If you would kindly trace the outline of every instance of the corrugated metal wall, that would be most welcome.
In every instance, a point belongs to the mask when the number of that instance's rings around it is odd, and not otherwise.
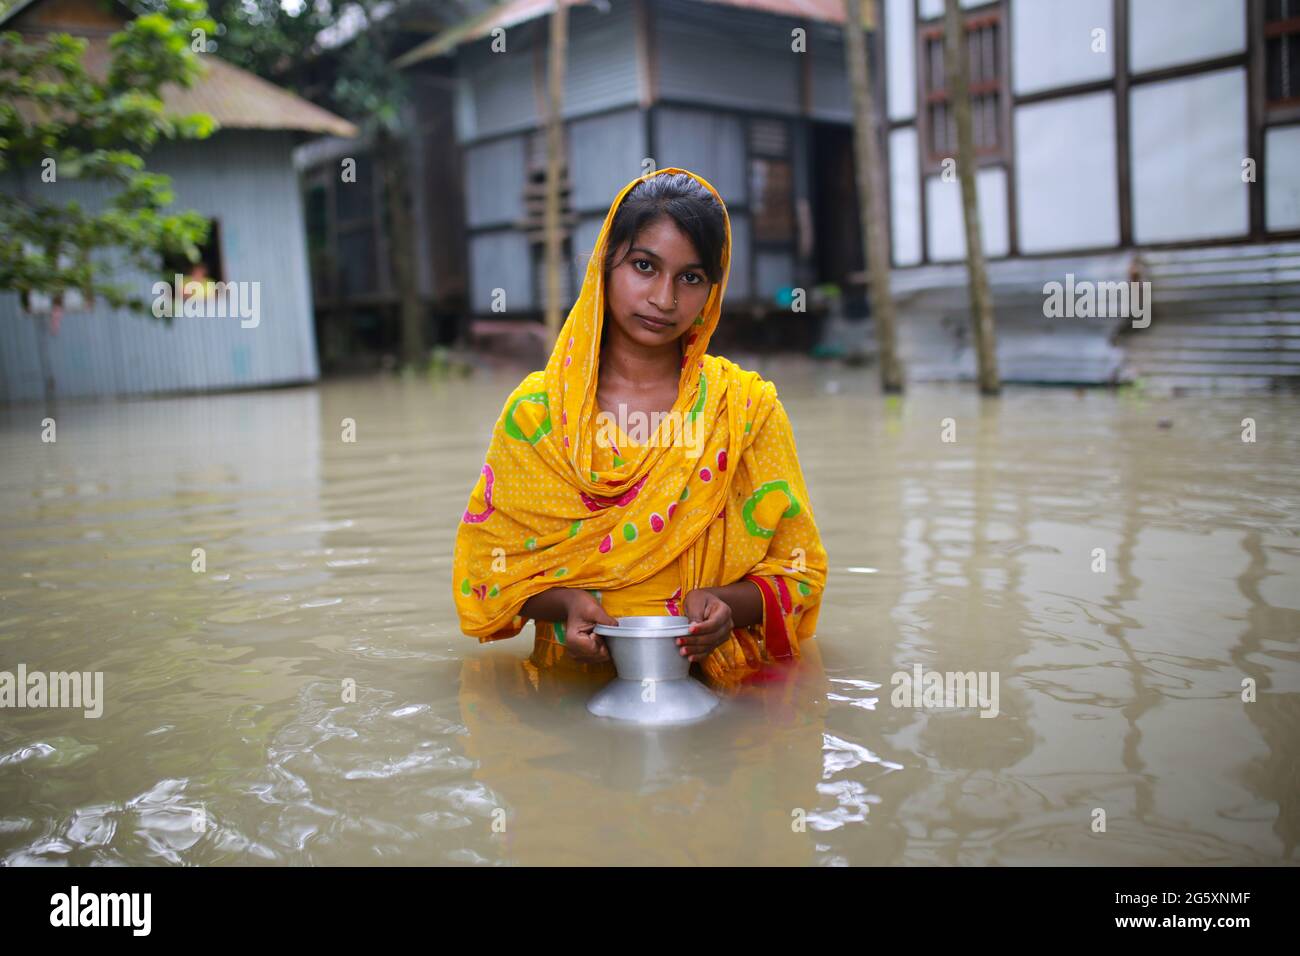
[[[755,294],[769,295],[796,280],[796,264],[790,252],[768,248],[756,257],[751,242],[745,113],[800,116],[803,65],[810,65],[812,116],[848,122],[850,112],[840,30],[833,26],[718,5],[678,0],[657,0],[650,6],[660,99],[673,101],[654,107],[652,142],[646,142],[645,119],[637,105],[636,34],[630,0],[612,0],[608,13],[582,7],[571,12],[565,110],[573,206],[581,216],[572,241],[573,280],[580,281],[609,203],[623,185],[642,172],[641,160],[650,156],[658,167],[679,166],[700,173],[720,191],[732,213],[733,245],[728,300],[736,304]],[[473,308],[487,310],[492,289],[505,288],[509,310],[539,308],[541,293],[526,279],[536,268],[526,243],[507,234],[522,217],[528,132],[538,127],[534,43],[545,41],[545,19],[509,30],[506,53],[491,53],[488,40],[468,45],[459,50],[458,134],[466,145],[466,191],[469,228],[482,230],[470,238]],[[796,194],[807,195],[808,161],[800,141],[793,151]],[[790,30],[800,25],[808,30],[806,55],[792,52]]]
[[[739,116],[704,110],[691,110],[660,106],[654,110],[654,147],[656,164],[661,168],[674,166],[688,169],[702,176],[714,186],[728,204],[745,204],[748,198],[747,189],[745,135],[744,124]]]
[[[510,29],[505,36],[506,50],[492,53],[489,41],[481,41],[462,47],[459,56],[459,76],[462,81],[462,134],[468,140],[505,132],[530,128],[538,124],[537,100],[534,90],[534,53],[531,40],[534,24],[526,23]]]
[[[662,0],[653,4],[654,44],[658,60],[659,91],[662,98],[795,114],[799,109],[801,55],[791,50],[791,30],[803,22],[728,6],[678,0]]]
[[[492,312],[494,290],[500,288],[505,296],[504,305],[507,312],[526,311],[540,307],[540,297],[535,295],[531,257],[527,240],[522,232],[511,231],[488,232],[475,236],[470,240],[471,300],[474,312],[487,314]]]
[[[529,246],[523,233],[515,230],[515,225],[525,217],[524,190],[529,134],[521,133],[491,140],[466,149],[465,186],[468,228],[489,230],[472,234],[469,239],[470,303],[474,312],[491,313],[494,289],[504,290],[506,312],[534,309],[539,300],[532,279],[533,269]]]
[[[540,125],[536,81],[539,51],[544,54],[546,19],[522,24],[506,32],[506,51],[494,53],[488,40],[466,45],[458,53],[457,136],[461,143],[493,136],[489,141],[465,146],[465,185],[467,226],[480,231],[469,237],[470,304],[475,313],[490,314],[495,289],[503,290],[507,313],[541,308],[543,294],[538,261],[525,237],[512,229],[525,216],[524,196],[530,132]],[[566,63],[564,116],[575,117],[636,102],[636,55],[630,3],[617,2],[606,13],[586,8],[570,10],[568,59]],[[601,208],[601,216],[618,187],[637,174],[645,150],[638,111],[575,122],[570,129],[571,178],[579,208]],[[571,300],[586,261],[582,246],[585,222],[573,243],[573,260],[561,294]],[[634,167],[624,176],[623,166]]]
[[[613,197],[631,180],[642,174],[642,160],[648,156],[648,145],[645,141],[645,123],[643,114],[637,108],[573,121],[569,126],[570,176],[572,183],[572,207],[582,213],[598,213],[603,218]]]
[[[524,216],[523,194],[527,140],[525,135],[503,137],[466,149],[465,177],[467,214],[467,224],[471,229],[514,224]]]
[[[194,209],[219,221],[223,280],[260,283],[260,321],[256,327],[244,328],[238,318],[177,318],[171,327],[153,317],[112,311],[101,303],[91,311],[64,315],[59,334],[50,338],[50,355],[58,394],[69,398],[215,389],[308,381],[319,378],[300,189],[291,160],[291,134],[278,132],[223,131],[203,143],[165,143],[149,156],[149,169],[171,176],[176,209]],[[35,319],[22,311],[16,294],[1,294],[0,299],[0,401],[37,400],[43,396]],[[0,190],[59,190],[58,198],[76,199],[91,208],[111,193],[90,183],[44,184],[31,175],[21,184],[11,175],[0,180]],[[122,278],[151,303],[154,278],[133,271]]]
[[[574,117],[622,105],[634,105],[637,101],[637,67],[632,3],[627,0],[613,0],[607,13],[588,7],[573,8],[569,15],[569,42],[565,76],[564,117]]]
[[[814,119],[852,123],[852,100],[844,49],[842,28],[825,24],[810,24],[808,26],[808,53],[810,65],[810,116]],[[878,82],[875,89],[877,99],[881,100],[882,94]]]
[[[510,27],[505,36],[506,50],[493,53],[489,39],[462,46],[458,53],[458,76],[457,125],[460,142],[536,127],[541,121],[534,78],[539,75],[545,84],[545,59],[548,17]],[[570,118],[637,102],[635,37],[631,2],[614,2],[607,13],[588,7],[570,9],[568,54],[566,60],[563,116]]]

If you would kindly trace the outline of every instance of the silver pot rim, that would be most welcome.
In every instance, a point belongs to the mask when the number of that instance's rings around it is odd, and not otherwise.
[[[690,621],[688,617],[680,616],[660,615],[662,616],[635,616],[616,618],[620,623],[618,627],[598,624],[593,628],[596,634],[606,637],[641,639],[686,637],[690,632]]]

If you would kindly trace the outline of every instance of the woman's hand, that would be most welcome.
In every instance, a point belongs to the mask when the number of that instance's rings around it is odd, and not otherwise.
[[[682,654],[692,662],[702,659],[730,638],[734,626],[732,607],[709,589],[696,589],[687,594],[682,606],[683,613],[692,621],[690,636],[676,639]]]
[[[568,613],[564,626],[564,645],[566,654],[578,663],[597,664],[611,661],[609,652],[602,637],[594,633],[594,627],[598,624],[617,626],[619,621],[606,612],[590,593],[584,590],[570,589],[567,594]]]

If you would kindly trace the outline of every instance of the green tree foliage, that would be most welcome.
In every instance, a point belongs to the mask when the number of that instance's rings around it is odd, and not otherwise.
[[[251,72],[303,95],[307,92],[291,82],[298,67],[314,54],[316,47],[316,36],[336,23],[335,0],[299,0],[293,3],[282,0],[209,0],[210,15],[217,23],[217,53],[225,59]],[[166,0],[142,0],[146,3],[160,3]]]
[[[401,133],[399,116],[409,94],[406,71],[393,68],[392,59],[443,29],[494,7],[500,0],[209,0],[209,10],[217,24],[218,55],[237,65],[351,119],[367,130]],[[143,4],[161,4],[166,0],[137,0]]]
[[[195,261],[209,223],[196,212],[168,212],[173,196],[168,177],[145,171],[144,155],[162,138],[202,139],[213,133],[215,122],[203,113],[178,118],[166,115],[160,92],[166,84],[191,87],[204,70],[199,53],[216,28],[201,0],[160,0],[153,11],[134,18],[110,38],[111,61],[103,78],[91,75],[82,63],[86,40],[64,34],[51,34],[35,42],[14,32],[0,33],[0,175],[35,174],[36,184],[16,193],[10,186],[0,193],[0,290],[45,294],[57,305],[74,289],[88,301],[99,296],[114,306],[147,311],[140,289],[127,288],[114,278],[125,265],[157,275],[163,253],[182,254]],[[72,180],[99,180],[120,188],[105,205],[92,211],[73,200],[58,202],[54,188],[43,187]]]
[[[220,55],[246,69],[340,113],[368,128],[384,127],[396,132],[399,114],[407,92],[404,73],[391,67],[391,61],[398,53],[404,19],[424,15],[430,23],[461,15],[460,4],[447,0],[221,0],[210,0],[210,11],[217,22]]]

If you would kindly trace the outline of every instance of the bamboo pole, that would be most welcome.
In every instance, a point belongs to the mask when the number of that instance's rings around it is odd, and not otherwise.
[[[549,40],[549,89],[546,134],[546,183],[544,217],[546,290],[545,315],[548,342],[553,343],[558,339],[563,319],[560,298],[560,270],[562,266],[561,199],[561,177],[564,166],[562,124],[563,82],[567,49],[567,0],[558,0],[551,18]]]
[[[902,368],[898,358],[895,312],[890,285],[889,239],[884,206],[888,196],[880,153],[879,127],[866,56],[861,0],[846,0],[845,43],[848,59],[854,111],[855,167],[859,198],[859,216],[867,262],[871,307],[878,338],[881,388],[886,394],[903,392]]]
[[[399,305],[398,310],[401,338],[401,363],[403,367],[422,368],[427,358],[427,345],[424,332],[425,313],[418,286],[414,217],[411,210],[410,169],[407,151],[410,142],[407,137],[395,135],[386,127],[381,127],[377,137],[378,154],[382,157],[382,173],[384,181],[384,199],[387,204],[390,220],[390,253]]]
[[[945,55],[948,89],[956,125],[958,178],[961,187],[972,325],[978,366],[978,383],[981,394],[996,395],[1000,390],[992,300],[982,242],[982,235],[976,187],[975,162],[969,89],[969,53],[958,0],[945,0]]]

